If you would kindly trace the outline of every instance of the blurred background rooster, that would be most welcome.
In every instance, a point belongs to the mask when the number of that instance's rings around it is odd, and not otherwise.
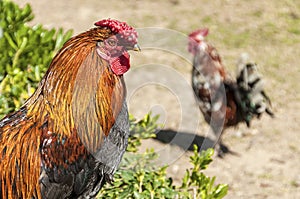
[[[262,113],[266,112],[273,117],[273,113],[270,109],[271,102],[263,89],[262,80],[257,70],[256,63],[250,62],[247,54],[243,54],[237,63],[238,71],[236,79],[232,78],[225,69],[222,63],[221,58],[215,47],[205,41],[205,38],[208,34],[209,30],[205,28],[194,31],[189,34],[189,39],[188,50],[193,56],[192,85],[195,95],[199,104],[199,108],[203,115],[206,122],[209,124],[217,139],[215,147],[217,147],[218,155],[222,157],[227,152],[231,152],[226,146],[222,144],[221,137],[222,134],[225,129],[231,126],[236,126],[240,123],[245,122],[249,128],[251,120],[255,117],[260,117]]]
[[[126,148],[129,129],[127,106],[125,102],[126,92],[125,84],[122,76],[130,67],[128,50],[139,50],[137,43],[137,31],[125,23],[116,20],[108,19],[95,23],[96,27],[78,35],[66,42],[62,48],[53,59],[48,70],[34,93],[19,110],[4,117],[0,122],[0,198],[90,198],[94,198],[105,182],[111,182],[119,163]]]

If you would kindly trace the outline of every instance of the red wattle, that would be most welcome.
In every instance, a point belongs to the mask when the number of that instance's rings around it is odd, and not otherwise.
[[[114,57],[109,60],[111,69],[116,75],[121,75],[128,71],[130,67],[130,60],[129,53],[125,51],[121,56],[115,57]]]

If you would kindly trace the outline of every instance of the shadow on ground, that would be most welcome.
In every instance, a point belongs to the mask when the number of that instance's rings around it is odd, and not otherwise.
[[[193,150],[193,145],[197,145],[198,149],[205,150],[214,146],[215,142],[209,138],[191,133],[187,132],[181,132],[175,131],[171,129],[162,129],[156,133],[156,138],[154,138],[154,139],[166,144],[176,145],[184,150],[194,151]]]
[[[168,144],[175,145],[181,148],[186,151],[186,150],[193,151],[193,146],[195,145],[198,147],[199,151],[205,150],[209,148],[213,148],[216,144],[215,141],[203,136],[200,136],[192,133],[175,131],[171,129],[164,129],[157,132],[155,140],[157,140],[165,144]],[[230,150],[229,147],[221,143],[221,144],[217,150],[216,148],[218,156],[222,158],[226,154],[239,155],[238,153]]]

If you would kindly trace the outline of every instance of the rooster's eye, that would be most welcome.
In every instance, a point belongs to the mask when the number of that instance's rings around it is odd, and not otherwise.
[[[116,46],[117,45],[117,41],[113,39],[108,39],[107,43],[111,46]]]

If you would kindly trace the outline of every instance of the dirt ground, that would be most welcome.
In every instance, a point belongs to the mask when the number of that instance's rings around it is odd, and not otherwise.
[[[31,4],[36,17],[31,24],[42,23],[48,28],[55,27],[62,27],[66,29],[74,29],[74,35],[93,27],[93,23],[102,18],[115,18],[127,22],[139,30],[142,53],[131,53],[131,60],[132,70],[125,75],[128,88],[128,102],[131,114],[140,118],[151,110],[155,114],[161,114],[160,121],[163,125],[164,131],[160,132],[157,140],[148,140],[143,143],[143,148],[152,147],[160,154],[160,163],[170,165],[168,172],[178,183],[186,169],[190,167],[188,156],[192,153],[186,149],[192,142],[201,146],[201,141],[205,138],[205,144],[209,144],[213,138],[198,109],[190,86],[191,58],[186,51],[186,34],[197,28],[205,26],[210,28],[210,35],[207,39],[216,46],[230,72],[234,74],[235,62],[241,53],[248,52],[253,60],[259,64],[259,68],[265,79],[265,87],[271,98],[276,118],[272,119],[265,115],[259,120],[253,120],[251,129],[242,124],[237,129],[228,129],[223,137],[225,144],[238,155],[228,155],[221,159],[216,157],[206,172],[210,176],[216,175],[218,183],[229,183],[229,189],[227,199],[253,198],[258,199],[269,199],[278,198],[295,199],[300,198],[300,147],[299,130],[300,87],[298,81],[300,74],[299,62],[300,52],[300,2],[295,0],[274,1],[270,0],[252,0],[248,1],[220,0],[215,1],[201,0],[167,0],[163,1],[155,0],[100,1],[92,0],[85,1],[81,0],[66,1],[56,0],[51,1],[17,0],[16,2],[23,6],[27,1]]]

